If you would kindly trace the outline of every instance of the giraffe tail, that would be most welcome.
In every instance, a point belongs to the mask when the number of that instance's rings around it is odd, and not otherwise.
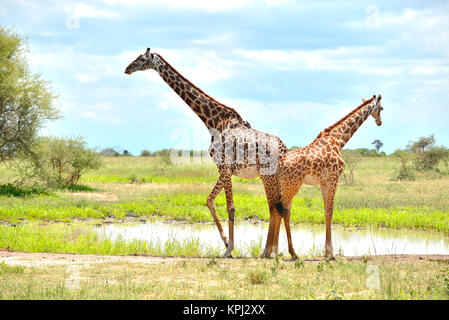
[[[282,202],[279,202],[274,205],[275,208],[282,217],[285,217],[289,212],[289,210],[288,209],[283,207]]]

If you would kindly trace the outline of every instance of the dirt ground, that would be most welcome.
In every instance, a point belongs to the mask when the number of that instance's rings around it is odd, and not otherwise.
[[[184,258],[176,257],[133,256],[118,256],[96,255],[72,254],[46,253],[35,253],[19,252],[0,250],[0,263],[5,263],[9,265],[29,266],[33,267],[55,265],[87,264],[110,263],[120,263],[159,264],[172,263],[189,260],[211,259],[209,258],[194,258],[188,257]],[[394,255],[360,256],[345,257],[337,255],[337,259],[345,259],[349,261],[360,261],[365,260],[371,262],[386,262],[409,263],[413,263],[420,260],[429,261],[438,261],[449,260],[449,255],[419,255],[398,254]],[[317,263],[323,259],[318,258],[316,259],[305,259],[304,262]],[[283,260],[287,262],[294,260],[288,259]],[[242,258],[229,258],[237,260]]]

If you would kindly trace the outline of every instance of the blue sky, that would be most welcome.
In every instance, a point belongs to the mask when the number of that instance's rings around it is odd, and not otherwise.
[[[64,118],[48,125],[41,133],[48,135],[83,135],[91,147],[115,147],[139,154],[142,149],[183,148],[206,149],[210,140],[205,126],[154,71],[136,73],[130,76],[123,73],[127,64],[149,47],[160,54],[187,78],[216,99],[236,109],[256,129],[277,135],[290,147],[306,145],[314,139],[319,131],[338,120],[361,102],[361,98],[381,93],[383,97],[383,126],[377,127],[372,118],[368,119],[350,141],[345,148],[371,147],[374,139],[382,139],[387,154],[404,147],[411,140],[434,133],[438,144],[449,146],[449,3],[445,1],[346,1],[230,0],[226,1],[160,0],[33,1],[23,0],[2,0],[0,6],[0,24],[13,27],[29,40],[29,56],[33,70],[51,82]]]

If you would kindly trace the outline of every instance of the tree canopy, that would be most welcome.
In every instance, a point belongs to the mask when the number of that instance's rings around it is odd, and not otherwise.
[[[32,146],[39,130],[49,120],[54,120],[59,118],[59,112],[53,103],[55,97],[51,92],[50,87],[48,82],[42,79],[40,74],[33,74],[30,69],[26,55],[28,50],[26,40],[22,38],[12,29],[0,26],[0,161],[9,160],[19,153],[24,152],[30,154],[32,153]]]

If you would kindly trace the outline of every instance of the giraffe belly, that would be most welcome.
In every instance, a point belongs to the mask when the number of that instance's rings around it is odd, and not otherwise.
[[[304,179],[304,183],[308,185],[315,185],[319,184],[319,180],[315,177],[311,175],[306,175]]]
[[[250,179],[255,178],[259,176],[259,173],[257,169],[257,166],[253,165],[245,168],[240,169],[235,172],[235,175],[241,178],[248,179]]]

